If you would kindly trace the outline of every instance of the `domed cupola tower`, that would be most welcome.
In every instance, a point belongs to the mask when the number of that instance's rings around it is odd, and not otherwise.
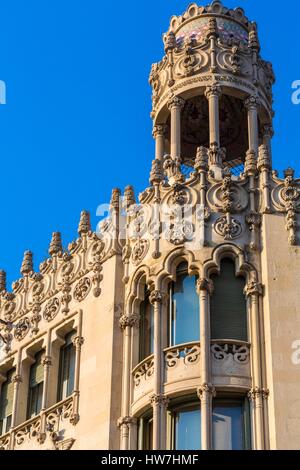
[[[255,152],[257,158],[259,144],[269,144],[272,120],[272,86],[274,78],[271,64],[261,58],[256,24],[248,20],[241,8],[231,10],[223,6],[221,2],[217,0],[206,7],[199,7],[193,2],[182,16],[172,16],[168,31],[163,36],[165,55],[161,62],[152,65],[150,81],[153,91],[153,103],[152,116],[154,123],[154,134],[157,142],[156,157],[161,158],[168,153],[172,159],[178,158],[182,164],[193,167],[198,147],[205,147],[210,151],[209,166],[218,178],[223,167],[235,168],[236,174],[245,162],[247,151]]]

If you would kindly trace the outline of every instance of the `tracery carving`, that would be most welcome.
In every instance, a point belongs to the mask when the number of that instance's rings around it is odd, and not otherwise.
[[[135,369],[133,377],[135,387],[138,387],[140,384],[143,377],[146,380],[152,377],[154,372],[154,358],[152,357],[145,361]]]
[[[201,351],[200,347],[197,343],[193,345],[181,346],[166,350],[165,357],[166,367],[171,368],[176,367],[181,359],[186,366],[198,363],[200,359],[200,355]]]
[[[214,229],[217,234],[222,236],[225,240],[233,240],[241,236],[242,232],[242,225],[237,219],[233,218],[229,215],[226,215],[221,217],[216,221],[214,225]]]
[[[248,364],[250,359],[250,350],[248,345],[244,344],[243,345],[237,344],[213,344],[211,347],[212,356],[215,360],[220,361],[224,361],[230,356],[232,357],[233,361],[239,364]]]

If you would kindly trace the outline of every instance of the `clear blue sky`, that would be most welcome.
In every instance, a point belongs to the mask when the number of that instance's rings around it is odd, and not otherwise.
[[[90,209],[94,228],[97,222],[96,209],[99,204],[109,201],[112,188],[134,184],[137,193],[147,186],[150,164],[154,154],[150,117],[151,101],[148,79],[151,63],[161,59],[163,51],[161,36],[167,30],[170,17],[174,14],[181,14],[189,3],[183,0],[133,0],[129,1],[71,0],[0,0],[1,11],[0,44],[0,79],[5,81],[7,86],[7,104],[0,107],[1,208],[0,267],[7,271],[9,284],[18,277],[24,250],[29,249],[34,252],[36,270],[40,261],[46,257],[52,231],[61,231],[65,245],[76,237],[78,219],[81,209]],[[300,79],[298,2],[294,0],[284,3],[253,0],[229,0],[223,3],[230,7],[242,6],[250,18],[258,22],[263,57],[273,63],[277,80],[275,88],[276,136],[273,141],[274,166],[280,170],[290,166],[296,167],[299,176],[300,136],[299,127],[300,107],[291,104],[291,82]]]

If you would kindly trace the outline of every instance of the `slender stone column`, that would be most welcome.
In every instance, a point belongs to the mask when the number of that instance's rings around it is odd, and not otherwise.
[[[153,290],[150,295],[150,302],[154,308],[154,394],[150,399],[153,409],[153,450],[161,450],[162,446],[162,411],[161,409],[165,402],[165,398],[162,393],[162,373],[163,362],[162,339],[161,334],[162,330],[161,313],[162,305],[165,299],[165,294],[159,290]]]
[[[201,349],[200,362],[201,371],[200,372],[202,385],[197,389],[198,396],[201,401],[201,446],[202,450],[208,450],[212,448],[212,428],[211,424],[212,418],[212,398],[215,393],[215,389],[211,383],[210,352],[210,326],[209,303],[209,297],[212,292],[213,286],[211,281],[204,278],[197,280],[197,290],[199,295],[200,315],[200,345]]]
[[[218,147],[220,147],[220,141],[219,118],[219,100],[222,93],[221,87],[216,84],[207,87],[205,93],[205,97],[207,98],[209,106],[209,127],[210,145],[214,144]]]
[[[18,356],[18,358],[16,366],[16,372],[13,378],[14,388],[13,402],[12,413],[11,428],[14,428],[17,424],[17,418],[19,395],[20,384],[22,383],[21,368],[21,351],[19,351]]]
[[[132,314],[130,315],[126,314],[121,316],[120,321],[120,326],[123,331],[124,344],[123,357],[123,364],[122,391],[122,416],[118,422],[121,433],[121,450],[129,450],[129,427],[132,423],[132,419],[130,415],[130,395],[131,373],[130,367],[131,363],[132,335],[132,326],[139,326],[139,319],[137,315]]]
[[[270,186],[269,177],[271,169],[271,163],[269,151],[269,147],[265,145],[261,145],[259,148],[259,155],[257,164],[258,170],[260,173],[260,184],[263,196],[263,212],[269,213],[271,209],[270,192]]]
[[[181,112],[184,106],[185,102],[181,97],[175,96],[168,101],[168,108],[171,113],[171,146],[170,153],[172,159],[181,158]]]
[[[153,129],[153,137],[155,140],[155,158],[158,160],[162,160],[165,153],[165,137],[167,129],[167,125],[155,125]]]
[[[249,298],[250,306],[251,330],[251,334],[252,342],[251,346],[252,362],[252,380],[253,386],[248,395],[250,400],[253,400],[254,407],[255,439],[255,444],[256,450],[264,450],[264,425],[263,398],[268,392],[267,390],[262,388],[261,357],[261,342],[259,314],[259,296],[262,295],[262,285],[256,281],[253,280],[248,282],[245,288],[245,295]]]
[[[258,111],[259,101],[257,96],[253,95],[246,99],[244,104],[247,109],[248,113],[248,132],[249,150],[255,152],[256,158],[258,154]]]
[[[75,347],[75,367],[74,388],[73,395],[74,397],[72,417],[70,418],[71,423],[75,425],[79,419],[79,396],[80,392],[79,389],[80,373],[81,351],[82,347],[84,343],[84,338],[80,334],[81,328],[79,329],[79,335],[73,339],[73,343]]]
[[[270,124],[266,124],[268,125],[264,125],[262,129],[263,137],[263,144],[268,147],[270,156],[271,158],[271,141],[274,135],[274,131],[272,125]]]

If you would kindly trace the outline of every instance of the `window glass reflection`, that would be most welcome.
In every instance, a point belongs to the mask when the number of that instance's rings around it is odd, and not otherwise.
[[[175,428],[175,450],[201,450],[201,414],[200,409],[196,409],[179,411],[174,414]]]
[[[248,415],[249,411],[247,405],[243,400],[237,400],[236,402],[216,401],[213,407],[213,448],[216,450],[244,450],[250,447],[248,443],[250,434]]]
[[[179,269],[177,275],[176,283],[172,284],[170,295],[170,346],[196,341],[199,341],[200,335],[199,304],[199,297],[196,290],[196,276],[188,276],[186,270]]]

